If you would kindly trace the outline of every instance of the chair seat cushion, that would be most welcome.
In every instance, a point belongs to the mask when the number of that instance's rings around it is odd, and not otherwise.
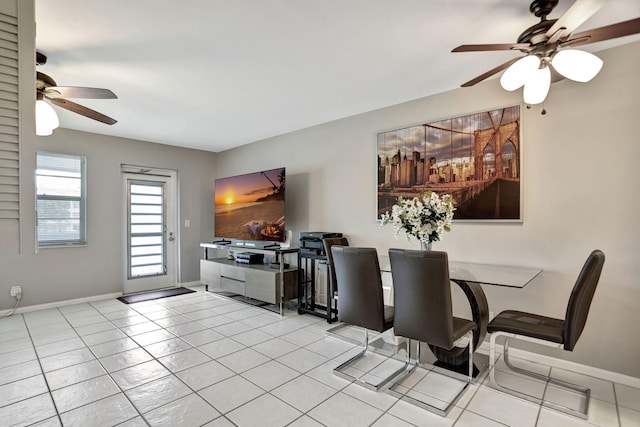
[[[513,310],[508,310],[500,313],[486,326],[489,333],[498,332],[504,332],[517,334],[562,344],[564,340],[563,335],[564,320]]]
[[[453,316],[453,341],[456,341],[470,331],[476,329],[477,327],[476,323],[468,319],[460,318]]]

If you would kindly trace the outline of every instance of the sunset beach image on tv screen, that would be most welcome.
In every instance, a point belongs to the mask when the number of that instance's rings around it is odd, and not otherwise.
[[[215,236],[219,238],[245,240],[284,241],[285,231],[284,227],[285,217],[285,168],[279,168],[224,178],[215,179]]]

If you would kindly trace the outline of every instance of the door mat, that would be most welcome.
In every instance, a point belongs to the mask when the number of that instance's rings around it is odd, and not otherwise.
[[[180,295],[196,292],[196,291],[187,288],[181,287],[176,288],[170,288],[170,289],[154,291],[137,294],[123,296],[116,298],[126,304],[130,304],[175,296]]]

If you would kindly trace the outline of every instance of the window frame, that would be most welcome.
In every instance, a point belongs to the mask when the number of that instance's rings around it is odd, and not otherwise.
[[[87,199],[86,195],[87,191],[87,160],[86,156],[78,155],[74,155],[44,151],[36,151],[36,166],[34,175],[35,179],[36,217],[36,243],[39,248],[74,247],[87,245]],[[39,174],[38,159],[39,156],[47,156],[80,160],[80,196],[46,195],[40,195],[38,189],[38,178]],[[40,240],[39,226],[41,218],[38,209],[38,202],[42,200],[79,201],[79,239]]]

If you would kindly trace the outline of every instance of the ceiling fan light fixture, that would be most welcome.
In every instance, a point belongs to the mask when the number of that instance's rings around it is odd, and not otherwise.
[[[548,94],[551,82],[551,74],[548,66],[544,66],[536,70],[528,76],[527,81],[524,86],[523,96],[525,104],[535,105],[543,102]]]
[[[462,84],[461,87],[471,87],[503,71],[500,81],[503,88],[508,91],[516,90],[524,84],[523,98],[528,107],[543,102],[547,95],[550,87],[550,66],[562,77],[579,82],[588,82],[599,73],[603,63],[597,56],[584,51],[574,49],[569,47],[605,41],[633,35],[640,34],[640,17],[574,34],[576,30],[602,7],[606,0],[574,0],[572,5],[557,19],[546,19],[557,4],[559,0],[532,0],[529,11],[541,20],[540,22],[527,28],[517,39],[517,43],[468,44],[455,47],[451,52],[508,51],[520,51],[528,55],[522,58],[513,58]],[[538,57],[539,63],[534,72],[528,73],[530,65],[535,62],[533,56]]]
[[[594,78],[599,72],[603,65],[603,61],[595,55],[585,51],[574,49],[565,49],[557,52],[552,58],[551,63],[555,70],[564,77],[577,82],[587,82]]]
[[[500,79],[500,83],[503,88],[508,91],[513,91],[523,86],[529,80],[529,76],[533,73],[536,72],[540,65],[540,59],[535,55],[527,55],[514,63],[503,73]]]
[[[53,108],[43,100],[37,100],[35,112],[36,114],[36,135],[41,136],[48,136],[52,134],[53,130],[59,126],[59,120]]]

